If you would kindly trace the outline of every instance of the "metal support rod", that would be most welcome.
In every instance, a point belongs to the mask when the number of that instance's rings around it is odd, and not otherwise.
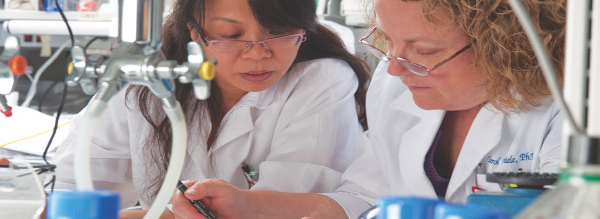
[[[147,34],[150,28],[148,21],[150,14],[148,0],[119,0],[119,37],[122,42],[137,43],[147,43],[149,38],[148,34]]]
[[[564,82],[563,93],[567,104],[570,108],[575,122],[584,128],[586,118],[585,113],[586,105],[586,98],[588,67],[589,30],[590,14],[590,0],[567,1],[567,17],[566,32],[565,53]],[[572,128],[567,120],[563,120],[563,145],[568,145],[569,136],[575,134],[576,130]],[[562,147],[563,155],[567,155],[568,147]],[[566,165],[566,157],[563,157],[563,165]]]
[[[8,105],[7,100],[5,96],[5,95],[0,94],[0,111],[2,112],[6,112],[10,110],[10,106]]]
[[[151,6],[151,16],[148,17],[149,26],[149,30],[148,34],[150,37],[150,42],[149,46],[155,51],[160,49],[160,44],[162,40],[162,28],[163,18],[164,2],[160,0],[150,0]]]
[[[600,6],[599,2],[595,2],[598,3],[593,5],[592,14],[590,49],[591,49],[590,56],[589,93],[588,106],[588,127],[587,134],[590,136],[600,137],[600,62],[596,61],[600,59]]]

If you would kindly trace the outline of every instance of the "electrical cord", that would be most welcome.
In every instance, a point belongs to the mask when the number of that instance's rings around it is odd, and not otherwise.
[[[99,39],[108,39],[108,37],[95,37],[89,41],[88,42],[84,47],[84,52],[88,53],[87,52],[87,50],[90,45],[92,45],[93,42]]]
[[[20,139],[10,142],[0,145],[0,148],[2,148],[11,144],[26,140],[36,137],[54,130],[54,128],[41,132],[21,139]],[[58,126],[58,128],[62,127],[68,124],[70,124],[70,121],[68,121]]]
[[[42,157],[46,164],[50,165],[50,164],[47,160],[47,153],[52,142],[55,136],[59,121],[61,113],[62,113],[68,90],[68,87],[66,82],[68,75],[68,74],[65,70],[65,82],[63,85],[63,91],[59,108],[58,109],[55,121],[54,129],[47,145],[42,156]],[[75,45],[75,43],[73,33],[64,13],[58,2],[58,0],[55,0],[55,4],[61,16],[67,27],[69,34],[71,42],[71,45]],[[51,182],[51,192],[53,192],[54,187],[56,178],[55,174],[52,178]]]

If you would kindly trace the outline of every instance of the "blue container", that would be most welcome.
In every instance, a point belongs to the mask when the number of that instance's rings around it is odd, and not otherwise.
[[[58,0],[58,3],[63,11],[77,11],[76,6],[79,1],[80,0]],[[55,0],[44,0],[44,10],[50,12],[57,12],[58,10],[56,7]]]
[[[118,219],[118,214],[120,207],[120,203],[118,194],[108,191],[95,190],[93,191],[56,192],[51,193],[49,203],[47,207],[47,218],[50,219]]]
[[[434,214],[434,209],[436,205],[443,202],[436,199],[413,197],[386,196],[378,198],[377,205],[380,209],[379,213],[376,218],[379,219],[411,219],[415,218],[424,219],[433,219]]]
[[[537,199],[537,197],[545,191],[544,189],[513,188],[508,188],[503,192],[490,192],[482,191],[474,193],[467,197],[467,205],[476,204],[491,207],[502,209],[508,211],[512,216],[516,216],[516,215],[527,207]]]
[[[460,205],[444,203],[439,203],[441,204],[436,205],[434,212],[434,219],[510,219],[511,217],[509,213],[502,210],[491,208],[485,206],[473,205]]]

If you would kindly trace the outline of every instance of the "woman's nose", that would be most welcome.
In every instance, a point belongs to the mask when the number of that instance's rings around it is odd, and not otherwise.
[[[398,47],[394,48],[390,48],[391,53],[390,54],[391,57],[387,67],[387,70],[390,75],[399,77],[403,76],[407,74],[411,74],[412,73],[395,58],[400,57],[404,57],[406,46],[398,48]]]
[[[404,66],[394,57],[395,58],[391,58],[388,64],[387,69],[388,74],[398,77],[404,76],[408,74],[412,74],[412,72],[411,72]]]
[[[249,48],[248,51],[242,53],[242,57],[245,58],[249,58],[255,60],[262,60],[260,59],[268,58],[272,56],[272,50],[267,49],[263,43],[252,43]]]

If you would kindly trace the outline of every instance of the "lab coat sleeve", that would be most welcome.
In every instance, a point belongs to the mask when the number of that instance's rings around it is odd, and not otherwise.
[[[95,189],[102,189],[115,191],[120,194],[121,200],[122,208],[133,206],[138,200],[135,190],[132,183],[128,125],[127,115],[129,111],[125,105],[125,89],[122,89],[119,93],[109,100],[107,108],[99,120],[95,129],[91,145],[91,170]],[[56,189],[62,189],[75,190],[74,169],[74,165],[75,141],[79,129],[83,126],[82,122],[85,111],[85,109],[74,117],[71,123],[70,131],[68,135],[59,147],[52,161],[57,165],[56,172]]]
[[[320,193],[333,192],[339,187],[342,174],[355,158],[362,130],[357,118],[354,94],[359,84],[354,72],[347,63],[334,59],[326,59],[298,64],[294,67],[304,70],[289,73],[289,80],[298,80],[296,84],[282,95],[290,94],[279,116],[278,127],[273,136],[270,153],[265,161],[259,165],[259,182],[251,189],[293,192],[305,192]]]
[[[323,194],[333,199],[340,204],[345,211],[349,218],[358,218],[365,210],[374,205],[377,197],[383,195],[389,194],[389,184],[385,178],[377,158],[373,151],[369,136],[369,130],[363,136],[361,146],[361,155],[344,173],[342,179],[343,185],[333,193]]]
[[[552,116],[549,122],[547,135],[545,136],[540,152],[540,157],[539,172],[558,173],[560,169],[561,161],[562,129],[563,119],[562,115],[557,108],[555,104],[553,104],[552,110]]]

